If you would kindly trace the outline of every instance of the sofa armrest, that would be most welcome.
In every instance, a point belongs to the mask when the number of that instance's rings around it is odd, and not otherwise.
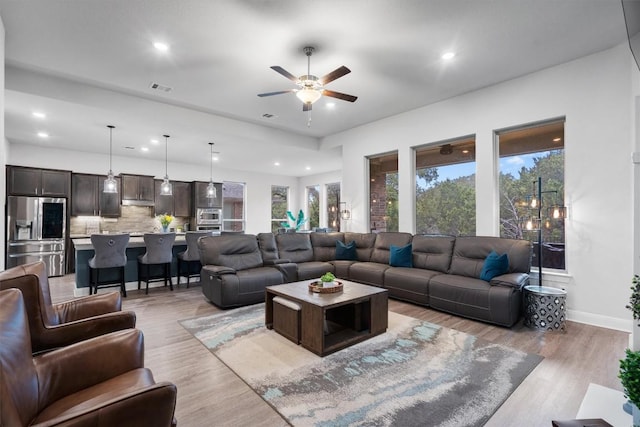
[[[288,263],[282,263],[274,266],[282,273],[284,283],[296,282],[298,280],[297,263],[286,262]]]
[[[61,323],[64,323],[99,315],[121,311],[121,298],[119,290],[103,294],[93,295],[78,298],[53,305]]]
[[[38,379],[39,395],[48,397],[50,402],[41,402],[43,407],[54,401],[117,376],[134,369],[143,368],[144,362],[144,341],[142,331],[134,329],[129,329],[104,335],[84,341],[37,356],[33,359]]]
[[[493,285],[504,286],[508,286],[513,287],[517,289],[521,289],[528,284],[529,280],[529,275],[526,273],[507,273],[509,274],[500,275],[495,277],[491,279],[490,284]]]
[[[272,260],[266,260],[263,262],[264,266],[273,266],[281,264],[291,263],[292,262],[288,259],[274,259]]]
[[[230,267],[215,265],[205,265],[203,268],[207,273],[215,275],[234,274],[236,274],[236,270]]]

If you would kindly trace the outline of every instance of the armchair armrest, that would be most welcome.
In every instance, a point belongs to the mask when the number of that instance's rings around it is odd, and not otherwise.
[[[235,274],[236,270],[230,267],[215,265],[206,265],[202,268],[208,273],[215,275],[231,274]]]
[[[134,369],[143,368],[144,362],[144,341],[142,331],[131,329],[100,336],[84,341],[37,356],[33,360],[38,379],[39,395],[48,397],[49,402],[41,402],[43,407],[56,400]]]
[[[61,323],[71,322],[72,321],[113,312],[121,311],[121,294],[117,291],[104,294],[92,295],[71,300],[53,305]]]
[[[529,280],[529,275],[526,273],[507,273],[509,274],[500,275],[495,277],[491,279],[490,283],[491,285],[508,286],[513,287],[517,289],[521,289],[528,284]]]
[[[136,321],[136,317],[135,312],[129,311],[120,311],[96,316],[90,317],[56,325],[47,325],[38,343],[34,343],[33,351],[36,352],[45,349],[63,346],[73,344],[80,341],[117,331],[134,328]]]

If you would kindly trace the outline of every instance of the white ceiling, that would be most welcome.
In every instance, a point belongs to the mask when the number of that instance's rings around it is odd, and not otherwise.
[[[323,150],[318,147],[325,136],[578,58],[623,43],[626,36],[621,5],[619,0],[155,0],[0,0],[0,12],[6,31],[6,62],[5,133],[11,144],[43,144],[103,154],[108,152],[108,124],[114,124],[114,154],[165,160],[163,133],[170,133],[169,150],[171,158],[182,163],[207,164],[210,140],[221,153],[220,167],[263,171],[298,176],[334,170],[341,154],[340,149]],[[311,59],[311,73],[320,77],[344,64],[353,72],[328,84],[326,88],[358,96],[355,104],[324,97],[314,104],[310,116],[302,111],[302,104],[292,93],[262,98],[256,94],[294,88],[293,83],[268,67],[278,65],[297,76],[306,74],[307,63],[302,48],[308,45],[317,48]],[[169,94],[148,88],[151,81],[174,88]],[[171,47],[164,55],[153,48],[153,41],[163,41]],[[38,121],[31,116],[33,110],[45,110],[48,119]],[[35,136],[36,130],[46,130],[51,136],[45,141]],[[447,51],[457,52],[453,60],[445,61],[440,56]],[[151,137],[161,140],[157,147],[149,143]],[[138,151],[143,144],[151,149],[146,154]],[[271,166],[275,160],[284,164],[280,169]],[[327,101],[335,101],[334,109],[327,108]],[[270,120],[262,117],[266,113],[275,115]]]

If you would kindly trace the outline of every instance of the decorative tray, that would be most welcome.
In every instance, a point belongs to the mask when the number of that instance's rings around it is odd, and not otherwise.
[[[309,291],[317,293],[334,293],[343,291],[343,283],[339,281],[335,281],[328,285],[326,284],[323,285],[321,281],[317,280],[312,282],[308,284]]]

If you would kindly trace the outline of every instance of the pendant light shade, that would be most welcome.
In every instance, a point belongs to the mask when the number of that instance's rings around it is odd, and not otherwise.
[[[216,199],[217,197],[217,191],[213,181],[212,173],[213,167],[213,147],[214,143],[210,142],[212,143],[209,143],[210,147],[210,181],[206,189],[206,198],[211,199]]]
[[[108,125],[109,131],[110,150],[109,151],[109,170],[107,178],[104,182],[103,193],[117,193],[117,182],[114,177],[112,170],[112,130],[114,129],[114,125]]]
[[[165,138],[165,174],[163,182],[161,185],[160,195],[167,196],[172,196],[172,185],[169,180],[168,171],[168,141],[169,135],[163,135]]]

